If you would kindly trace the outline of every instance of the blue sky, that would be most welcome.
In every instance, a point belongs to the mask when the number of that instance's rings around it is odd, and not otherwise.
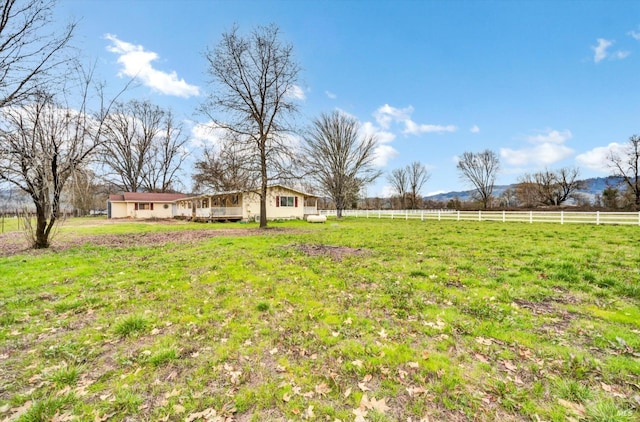
[[[278,24],[283,40],[291,42],[301,68],[298,123],[302,128],[321,113],[339,109],[356,117],[366,131],[377,134],[380,144],[376,163],[385,173],[417,160],[428,166],[431,176],[422,193],[469,189],[456,170],[456,157],[467,151],[493,150],[500,155],[502,167],[497,184],[515,183],[520,175],[546,168],[579,167],[583,177],[607,176],[606,151],[617,148],[640,129],[640,1],[335,1],[224,1],[60,0],[56,15],[61,23],[72,17],[80,21],[75,41],[89,63],[96,61],[99,75],[114,90],[125,83],[129,75],[138,74],[139,86],[126,94],[171,108],[190,127],[194,141],[190,146],[194,158],[207,138],[199,128],[207,121],[195,112],[209,90],[203,51],[219,42],[221,34],[237,24],[241,32],[248,32],[257,25]],[[384,176],[366,192],[372,196],[388,193]]]

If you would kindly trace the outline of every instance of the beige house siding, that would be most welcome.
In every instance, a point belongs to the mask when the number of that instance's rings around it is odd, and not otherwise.
[[[113,200],[110,204],[111,208],[111,218],[126,218],[128,217],[127,208],[127,203],[123,202],[113,202]]]
[[[153,204],[153,210],[149,209],[136,209],[136,202],[111,202],[111,218],[135,218],[139,219],[162,218],[173,218],[172,205],[173,204],[164,202],[142,202],[145,204]]]

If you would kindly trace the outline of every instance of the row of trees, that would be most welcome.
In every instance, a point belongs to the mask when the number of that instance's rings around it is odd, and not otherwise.
[[[457,165],[460,177],[474,187],[475,199],[479,201],[483,208],[488,208],[498,199],[499,205],[509,207],[518,206],[528,208],[540,206],[559,206],[571,199],[580,200],[579,191],[584,188],[584,182],[579,179],[579,170],[575,168],[563,168],[555,170],[546,169],[538,172],[525,174],[521,176],[514,189],[507,189],[500,198],[495,198],[493,194],[496,177],[500,168],[500,161],[498,155],[489,149],[478,153],[466,152],[459,158]],[[633,134],[622,149],[610,152],[607,158],[607,162],[611,170],[611,175],[622,181],[623,188],[614,186],[608,187],[603,193],[603,197],[598,199],[605,206],[615,207],[619,205],[618,200],[620,196],[627,196],[632,198],[630,202],[636,210],[640,210],[640,137]]]

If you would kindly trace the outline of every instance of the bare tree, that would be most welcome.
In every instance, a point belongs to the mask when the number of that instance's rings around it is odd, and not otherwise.
[[[406,198],[408,189],[408,177],[406,168],[398,168],[392,170],[390,174],[387,176],[387,180],[391,185],[394,194],[396,194],[400,200],[400,208],[404,209],[406,205]]]
[[[172,113],[169,111],[165,113],[163,121],[162,130],[155,139],[151,148],[151,159],[147,161],[147,165],[143,174],[143,184],[146,191],[153,192],[168,192],[176,190],[178,181],[178,175],[182,165],[188,155],[185,145],[189,139],[184,135],[182,126],[176,123],[175,119]]]
[[[627,190],[633,195],[635,208],[640,210],[640,136],[632,134],[623,150],[619,152],[611,152],[608,157],[608,164],[612,171],[612,175],[618,177],[622,178],[623,182],[626,186]]]
[[[70,60],[70,56],[63,53],[70,41],[75,28],[75,23],[70,23],[60,34],[50,31],[55,0],[0,0],[0,109],[22,101],[39,93],[43,86],[50,85],[54,76],[53,69]]]
[[[199,191],[204,189],[208,189],[214,192],[224,192],[240,190],[247,190],[253,187],[256,175],[251,168],[247,168],[247,159],[238,148],[238,144],[232,143],[225,143],[220,146],[212,146],[205,148],[201,159],[195,162],[195,172],[193,176],[194,183],[194,190]]]
[[[36,226],[31,234],[32,247],[37,248],[48,248],[50,241],[50,236],[60,216],[62,192],[71,175],[85,163],[98,144],[100,136],[100,121],[90,118],[86,109],[88,88],[91,77],[87,77],[84,87],[82,106],[75,110],[57,101],[54,95],[44,92],[34,94],[34,102],[3,108],[0,123],[0,179],[12,184],[28,194],[33,202],[36,212]],[[104,113],[97,113],[98,118]]]
[[[104,142],[102,150],[102,161],[107,170],[106,175],[107,181],[119,190],[133,192],[143,190],[154,192],[165,192],[170,191],[185,157],[184,146],[187,140],[182,134],[182,127],[176,124],[171,112],[149,102],[133,100],[126,103],[118,103],[107,117],[105,123]]]
[[[81,166],[74,171],[66,185],[65,194],[69,202],[74,208],[76,215],[83,216],[89,215],[92,210],[104,209],[108,196],[104,185],[101,184],[99,179],[95,172],[86,166]]]
[[[578,180],[579,174],[579,169],[575,168],[563,168],[555,171],[546,170],[532,174],[527,174],[520,179],[520,185],[529,187],[530,191],[533,195],[533,205],[559,206],[568,200],[572,198],[576,199],[577,191],[583,187],[583,182]]]
[[[236,27],[222,35],[222,39],[215,49],[206,51],[205,56],[209,64],[208,72],[212,79],[212,91],[207,102],[201,107],[201,111],[210,118],[219,126],[232,132],[236,141],[244,143],[255,158],[251,161],[256,164],[260,175],[260,185],[258,190],[260,198],[260,228],[267,227],[267,188],[269,181],[280,178],[291,169],[288,153],[292,150],[285,134],[291,129],[288,119],[297,109],[295,100],[296,84],[300,69],[293,56],[293,47],[289,44],[283,44],[279,38],[279,30],[277,26],[272,25],[265,27],[257,27],[249,36],[242,36]],[[222,116],[213,114],[222,112]]]
[[[426,166],[417,161],[415,161],[407,166],[407,173],[408,177],[410,209],[416,209],[419,207],[421,200],[419,196],[422,189],[426,183],[431,178]]]
[[[464,152],[459,159],[457,167],[460,173],[460,177],[475,186],[477,199],[481,201],[485,209],[488,208],[492,195],[495,183],[495,179],[500,167],[499,157],[495,152],[488,149],[478,153],[468,152]]]
[[[334,111],[330,114],[322,114],[319,118],[315,119],[305,136],[303,150],[311,177],[316,181],[320,189],[335,202],[337,217],[341,218],[343,210],[356,199],[360,190],[380,176],[381,172],[373,167],[377,142],[375,136],[365,136],[360,133],[360,125],[356,119],[338,111]]]

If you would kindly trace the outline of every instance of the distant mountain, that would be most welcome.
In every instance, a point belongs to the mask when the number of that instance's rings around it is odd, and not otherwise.
[[[583,180],[585,184],[585,188],[580,190],[579,192],[586,196],[592,201],[593,201],[596,195],[601,195],[604,190],[609,186],[619,186],[623,180],[620,178],[610,176],[606,177],[591,178]],[[439,201],[446,202],[453,199],[457,199],[464,202],[473,200],[473,196],[474,190],[468,190],[466,191],[456,191],[438,194],[424,197],[425,200]],[[497,197],[501,196],[506,189],[515,189],[516,184],[512,184],[510,185],[496,185],[494,188],[494,196]]]

